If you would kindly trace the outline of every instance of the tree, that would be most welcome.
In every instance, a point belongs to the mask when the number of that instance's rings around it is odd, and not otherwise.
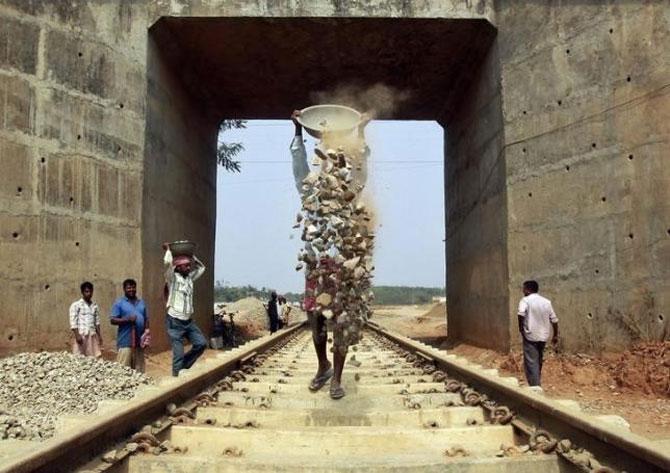
[[[238,142],[229,142],[221,141],[218,143],[217,156],[217,163],[224,167],[228,172],[241,172],[241,162],[232,159],[244,149],[243,144]],[[246,128],[246,120],[223,120],[220,125],[219,130],[219,137],[226,131],[232,129],[241,129]]]

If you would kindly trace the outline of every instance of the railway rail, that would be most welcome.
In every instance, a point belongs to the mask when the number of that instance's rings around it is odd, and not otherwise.
[[[348,397],[336,401],[329,399],[327,389],[312,394],[306,388],[316,368],[310,334],[299,324],[277,334],[263,338],[212,358],[180,376],[143,390],[131,401],[102,403],[98,415],[71,419],[55,438],[41,443],[15,442],[11,453],[0,460],[0,472],[85,472],[130,473],[239,471],[244,472],[288,471],[332,472],[337,471],[371,471],[385,472],[422,471],[546,473],[626,471],[630,473],[670,471],[670,455],[646,439],[585,414],[571,406],[518,386],[516,379],[499,377],[494,370],[486,370],[370,323],[363,341],[350,354],[343,378]]]

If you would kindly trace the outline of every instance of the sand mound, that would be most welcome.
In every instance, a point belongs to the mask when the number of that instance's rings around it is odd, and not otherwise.
[[[252,297],[247,297],[234,302],[224,303],[226,312],[238,313],[235,316],[235,324],[241,333],[242,339],[250,339],[262,336],[269,333],[269,319],[264,305],[268,302]],[[291,308],[290,323],[305,320],[306,314],[297,308]]]
[[[247,297],[231,303],[225,303],[225,311],[235,313],[235,325],[240,331],[245,339],[255,338],[269,333],[269,322],[266,310],[264,306],[264,302],[254,297]]]
[[[419,317],[417,321],[420,323],[426,320],[433,319],[437,319],[446,320],[446,316],[447,312],[446,303],[436,303],[426,312]]]
[[[239,312],[235,318],[236,321],[254,321],[260,323],[266,323],[268,319],[266,310],[264,306],[264,302],[254,297],[248,297],[234,302],[225,304],[225,308],[227,312]]]

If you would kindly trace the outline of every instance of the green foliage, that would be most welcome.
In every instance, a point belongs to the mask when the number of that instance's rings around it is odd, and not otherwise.
[[[400,286],[376,286],[372,288],[375,296],[374,304],[379,305],[396,305],[421,304],[430,303],[434,297],[445,297],[446,293],[445,288],[416,287]]]
[[[431,303],[433,297],[445,297],[445,288],[414,287],[400,286],[375,286],[373,289],[375,296],[375,305],[396,305],[419,304]],[[230,286],[225,286],[218,280],[214,289],[216,302],[231,302],[248,297],[254,297],[261,300],[269,300],[272,289],[263,287],[259,289],[250,285],[240,287]],[[290,302],[301,302],[303,298],[303,293],[289,293],[280,293]]]
[[[218,143],[217,154],[217,162],[225,169],[230,172],[241,172],[241,162],[234,160],[234,157],[244,150],[243,144],[238,142],[227,142],[221,141]],[[233,129],[241,129],[246,128],[246,120],[223,120],[220,125],[219,131],[219,135],[228,130]]]
[[[260,289],[250,285],[244,286],[225,286],[219,281],[217,281],[214,290],[215,302],[233,302],[248,297],[253,297],[264,301],[270,299],[271,288],[262,287]],[[302,293],[290,293],[292,292],[282,293],[278,292],[278,294],[282,295],[290,302],[298,302],[302,301],[303,295]]]

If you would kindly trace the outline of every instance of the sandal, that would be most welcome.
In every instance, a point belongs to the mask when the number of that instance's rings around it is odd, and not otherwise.
[[[340,386],[335,387],[331,386],[330,389],[330,395],[331,399],[335,399],[334,400],[343,398],[346,394],[344,389]]]
[[[332,367],[330,368],[321,375],[312,379],[309,388],[310,391],[315,392],[321,389],[328,381],[332,377],[333,373]]]

